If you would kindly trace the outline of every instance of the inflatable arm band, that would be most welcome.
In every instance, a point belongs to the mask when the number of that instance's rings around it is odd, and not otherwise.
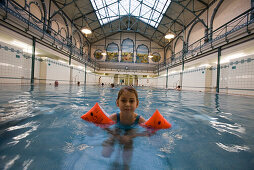
[[[87,121],[97,124],[114,124],[115,122],[109,118],[107,113],[100,107],[98,103],[96,103],[88,112],[81,116],[81,118]]]
[[[88,112],[81,116],[82,119],[87,121],[90,122],[97,124],[110,125],[115,124],[115,122],[109,118],[107,113],[102,109],[98,103],[96,103]],[[142,126],[149,128],[158,129],[166,129],[171,127],[171,124],[160,114],[158,110],[156,110],[152,116],[151,115],[150,119],[141,125]]]

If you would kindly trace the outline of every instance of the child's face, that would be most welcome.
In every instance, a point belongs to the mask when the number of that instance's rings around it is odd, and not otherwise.
[[[118,100],[116,101],[117,105],[122,113],[134,113],[135,110],[138,106],[139,102],[136,98],[136,95],[133,93],[128,91],[124,91]]]

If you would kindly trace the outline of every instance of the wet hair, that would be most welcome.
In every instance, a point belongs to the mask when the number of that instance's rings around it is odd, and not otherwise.
[[[126,91],[130,92],[135,94],[137,102],[138,100],[138,94],[136,90],[136,89],[131,86],[124,86],[126,87],[122,87],[118,93],[117,101],[118,99],[119,101],[120,96]]]

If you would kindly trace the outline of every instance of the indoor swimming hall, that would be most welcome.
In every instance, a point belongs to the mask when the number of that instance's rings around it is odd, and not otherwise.
[[[92,169],[101,170],[177,170],[216,169],[253,170],[254,164],[254,0],[0,0],[0,169],[7,170],[88,170]],[[112,123],[102,123],[107,119]],[[85,114],[90,118],[82,118]]]

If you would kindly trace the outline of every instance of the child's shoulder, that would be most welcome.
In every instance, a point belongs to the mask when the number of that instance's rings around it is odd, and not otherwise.
[[[145,123],[147,121],[141,116],[140,115],[139,123]]]
[[[143,123],[147,121],[140,115],[139,119],[139,123]],[[135,112],[135,116],[138,116],[137,112],[136,114]]]
[[[109,117],[111,120],[116,121],[117,119],[117,113],[114,113],[109,116]]]

